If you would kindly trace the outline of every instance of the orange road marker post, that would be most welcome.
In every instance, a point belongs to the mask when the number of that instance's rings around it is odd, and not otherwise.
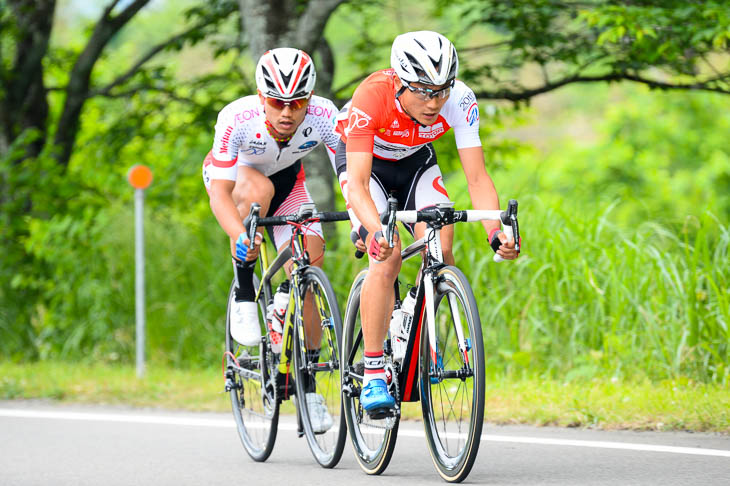
[[[136,373],[139,378],[143,377],[145,372],[145,281],[144,232],[144,191],[151,184],[153,177],[152,171],[146,165],[134,165],[129,170],[127,176],[129,182],[135,190],[135,298],[136,320]]]

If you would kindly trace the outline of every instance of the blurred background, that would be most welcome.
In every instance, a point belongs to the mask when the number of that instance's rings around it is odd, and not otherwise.
[[[316,92],[342,106],[366,74],[389,66],[390,43],[399,32],[427,29],[442,32],[458,47],[461,78],[477,92],[486,163],[505,207],[508,198],[519,199],[523,250],[518,262],[494,265],[480,225],[461,225],[456,231],[455,256],[471,281],[481,310],[490,377],[508,381],[526,377],[570,383],[610,382],[701,383],[727,390],[730,374],[730,143],[730,55],[730,7],[723,1],[552,1],[406,0],[402,1],[282,0],[265,3],[245,0],[0,1],[0,363],[134,364],[133,191],[125,180],[130,165],[150,165],[155,178],[146,195],[147,309],[147,356],[152,366],[182,369],[217,368],[222,355],[226,297],[232,275],[227,238],[212,215],[201,177],[201,163],[211,146],[217,112],[236,98],[255,93],[254,62],[265,49],[291,45],[312,53],[319,74]],[[365,263],[354,260],[345,225],[330,229],[325,267],[343,306],[353,277]],[[321,208],[345,208],[324,153],[305,161],[309,186]],[[448,191],[460,208],[471,205],[451,134],[438,141],[436,148]],[[409,264],[401,280],[409,281],[416,269]],[[5,383],[5,397],[16,389]]]

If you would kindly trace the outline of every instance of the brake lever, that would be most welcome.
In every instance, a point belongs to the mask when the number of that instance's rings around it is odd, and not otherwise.
[[[252,203],[249,214],[243,221],[244,227],[249,237],[249,250],[253,250],[255,246],[255,234],[257,229],[260,210],[261,206],[257,203]]]
[[[388,242],[389,247],[393,249],[394,243],[394,238],[396,219],[396,215],[398,200],[392,196],[388,198],[388,218],[386,234],[386,238]]]
[[[514,199],[510,199],[508,206],[508,213],[509,223],[512,229],[515,245],[515,249],[519,254],[520,250],[520,242],[519,227],[517,218],[518,206],[518,202]]]

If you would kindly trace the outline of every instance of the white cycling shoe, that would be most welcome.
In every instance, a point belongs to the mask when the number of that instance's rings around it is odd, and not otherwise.
[[[323,433],[329,430],[333,425],[333,417],[330,415],[324,402],[324,397],[317,393],[311,393],[306,393],[307,409],[308,407],[312,427],[314,433]]]
[[[254,302],[245,301],[241,302],[231,301],[230,328],[231,335],[235,341],[244,346],[254,346],[260,343],[262,335],[259,320],[257,304]]]

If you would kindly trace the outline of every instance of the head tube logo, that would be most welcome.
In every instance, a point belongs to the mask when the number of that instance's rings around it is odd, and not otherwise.
[[[474,124],[479,122],[479,111],[477,103],[473,103],[469,108],[467,113],[466,120],[470,127],[474,125]]]
[[[298,147],[298,149],[303,150],[311,148],[316,146],[319,143],[316,141],[308,141]]]

